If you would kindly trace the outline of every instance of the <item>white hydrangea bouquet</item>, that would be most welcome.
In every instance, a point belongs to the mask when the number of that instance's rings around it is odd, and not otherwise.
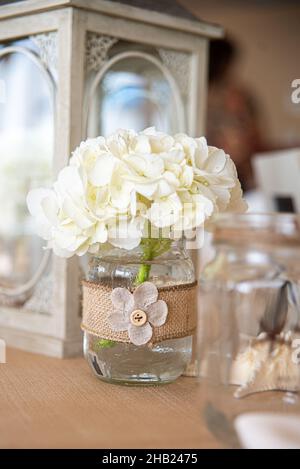
[[[85,141],[74,151],[68,166],[61,170],[56,181],[51,189],[33,189],[27,199],[29,210],[36,220],[38,231],[57,255],[65,257],[90,253],[91,257],[87,280],[83,281],[83,311],[82,328],[85,334],[84,347],[89,364],[98,377],[107,381],[135,384],[159,383],[173,381],[183,372],[191,357],[192,337],[196,328],[196,282],[192,263],[184,249],[175,245],[174,239],[182,238],[188,232],[204,226],[216,211],[243,211],[245,206],[234,163],[221,149],[208,146],[204,137],[192,138],[182,133],[172,136],[150,128],[138,133],[131,130],[120,130],[107,138],[99,137]]]
[[[208,146],[205,137],[192,138],[182,133],[172,136],[150,128],[138,133],[131,130],[120,130],[107,138],[101,137],[90,139],[82,143],[74,152],[67,167],[61,170],[56,181],[51,189],[41,188],[30,191],[27,198],[28,209],[36,220],[38,234],[43,238],[58,256],[69,257],[75,254],[80,256],[88,252],[94,254],[106,243],[122,248],[131,249],[139,245],[145,233],[149,233],[149,227],[160,229],[169,229],[174,232],[189,230],[203,225],[217,211],[243,211],[245,206],[239,181],[234,163],[223,150]]]

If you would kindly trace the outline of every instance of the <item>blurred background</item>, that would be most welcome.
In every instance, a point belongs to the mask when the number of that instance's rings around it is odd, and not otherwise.
[[[270,148],[280,148],[300,144],[300,107],[291,102],[291,84],[294,79],[300,78],[299,44],[300,38],[300,0],[180,0],[194,15],[205,20],[221,24],[224,28],[227,39],[232,43],[235,54],[226,54],[226,49],[223,56],[227,58],[227,64],[231,58],[231,78],[251,96],[255,104],[264,144]],[[219,58],[218,53],[220,49],[216,47],[216,54],[214,47],[211,52],[211,58],[215,63]]]
[[[248,191],[248,200],[251,210],[268,210],[299,211],[300,163],[300,103],[292,102],[293,82],[300,78],[300,60],[299,55],[300,31],[300,1],[294,0],[179,0],[184,6],[197,17],[204,20],[221,24],[225,30],[225,40],[210,42],[209,86],[207,116],[207,137],[210,144],[224,148],[234,158],[244,190]],[[259,187],[265,194],[265,198],[255,191]],[[295,147],[297,151],[286,151]]]

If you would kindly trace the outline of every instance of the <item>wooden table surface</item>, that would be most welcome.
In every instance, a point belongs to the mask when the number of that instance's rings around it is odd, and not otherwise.
[[[77,358],[61,360],[9,349],[7,353],[7,364],[0,364],[0,448],[7,448],[218,448],[219,444],[207,430],[201,417],[204,400],[202,387],[192,378],[182,377],[172,384],[158,387],[124,387],[101,382],[94,376],[83,358]]]

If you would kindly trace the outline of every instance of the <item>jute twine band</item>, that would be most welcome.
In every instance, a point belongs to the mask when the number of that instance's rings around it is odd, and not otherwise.
[[[165,340],[185,337],[193,334],[196,329],[196,300],[197,282],[192,283],[158,288],[159,296],[158,298],[165,301],[168,306],[168,315],[165,324],[159,327],[153,327],[153,334],[151,339],[151,343],[157,343]],[[83,317],[81,326],[83,330],[101,338],[124,343],[130,343],[129,337],[127,331],[117,332],[111,329],[108,321],[108,317],[112,311],[111,293],[112,289],[107,285],[83,281]]]

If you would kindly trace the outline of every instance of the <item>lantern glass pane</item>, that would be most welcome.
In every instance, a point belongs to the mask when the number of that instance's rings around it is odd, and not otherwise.
[[[95,86],[88,106],[88,113],[87,132],[88,136],[102,135],[106,136],[120,128],[129,128],[139,131],[150,126],[156,126],[159,130],[171,133],[177,132],[180,128],[181,109],[178,109],[179,97],[175,83],[169,75],[167,70],[157,64],[155,59],[139,57],[131,56],[128,52],[128,56],[114,61],[104,74],[99,76],[97,86]]]
[[[49,73],[35,51],[32,42],[28,39],[0,46],[0,206],[1,210],[0,227],[0,304],[3,299],[2,290],[15,288],[23,285],[32,278],[40,265],[44,254],[42,247],[45,243],[35,233],[34,227],[26,205],[26,195],[31,188],[50,185],[51,181],[54,137],[54,113],[53,106],[54,90],[50,87],[51,82]],[[24,295],[15,300],[22,303],[26,300],[28,291]]]

